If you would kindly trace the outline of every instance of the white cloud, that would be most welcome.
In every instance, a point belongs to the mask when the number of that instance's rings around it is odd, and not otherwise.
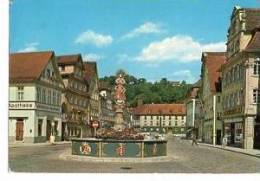
[[[157,64],[174,59],[176,61],[186,63],[186,62],[190,62],[198,60],[201,58],[201,53],[204,51],[225,51],[226,47],[225,42],[219,42],[213,43],[203,44],[193,39],[192,37],[183,35],[175,35],[177,36],[168,37],[162,40],[163,41],[154,42],[150,43],[147,47],[143,48],[141,52],[136,58],[137,61],[144,62],[150,64]]]
[[[112,36],[108,35],[99,34],[91,30],[86,30],[88,31],[83,32],[80,34],[78,36],[75,40],[75,43],[78,44],[92,44],[98,47],[100,47],[108,45],[112,43],[113,41],[113,40]]]
[[[86,54],[83,56],[83,60],[86,61],[97,61],[103,58],[104,58],[104,56],[92,53],[88,53],[90,54]]]
[[[124,54],[117,54],[116,56],[118,65],[119,64],[121,64],[125,62],[134,61],[132,57],[127,54],[123,53]]]
[[[142,34],[143,34],[160,33],[164,31],[162,30],[160,25],[155,23],[149,22],[147,22],[134,29],[125,35],[121,37],[123,38],[121,39],[130,38],[136,37],[138,36]]]
[[[33,42],[31,43],[27,43],[25,44],[25,48],[18,50],[18,52],[30,52],[37,51],[38,50],[37,46],[40,44],[37,42]]]
[[[189,83],[193,83],[197,80],[195,76],[193,75],[192,74],[190,70],[182,70],[175,72],[172,74],[175,80],[176,79],[180,81],[184,80]]]

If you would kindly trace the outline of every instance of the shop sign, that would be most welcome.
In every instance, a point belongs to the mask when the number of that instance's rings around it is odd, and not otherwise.
[[[233,109],[232,109],[224,112],[224,115],[228,115],[232,114],[241,113],[242,109],[242,107],[238,107]]]
[[[9,102],[9,109],[35,109],[35,103],[33,102]]]
[[[36,105],[37,109],[50,112],[57,112],[58,113],[62,111],[60,110],[61,108],[57,106],[49,105],[38,103]]]

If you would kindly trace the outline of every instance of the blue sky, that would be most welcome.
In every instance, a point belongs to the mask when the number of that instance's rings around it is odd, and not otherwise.
[[[200,74],[200,57],[202,51],[225,51],[225,46],[226,36],[232,10],[235,5],[243,7],[259,7],[260,0],[224,0],[15,0],[11,3],[10,10],[10,52],[54,50],[57,55],[81,53],[85,61],[93,60],[97,60],[99,77],[115,74],[118,69],[123,68],[129,73],[137,77],[143,77],[150,81],[157,81],[164,77],[170,80],[185,80],[191,84],[198,79]]]

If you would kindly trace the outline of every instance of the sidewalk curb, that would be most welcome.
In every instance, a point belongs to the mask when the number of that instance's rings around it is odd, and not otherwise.
[[[212,145],[202,144],[204,143],[200,144],[202,143],[199,143],[200,146],[204,146],[214,148],[223,150],[233,152],[242,154],[255,157],[258,158],[260,158],[260,154],[259,156],[254,154],[247,153],[234,150],[232,150],[220,147],[215,147]]]
[[[51,144],[53,143],[33,143],[29,144],[25,143],[21,143],[15,144],[16,143],[8,144],[9,149],[10,148],[14,148],[25,147],[32,147],[36,146],[34,147],[49,146],[64,145],[71,144],[71,142],[54,142],[56,143]]]

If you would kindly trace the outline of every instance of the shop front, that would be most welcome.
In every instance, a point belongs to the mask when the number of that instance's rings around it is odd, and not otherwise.
[[[61,135],[60,125],[61,121],[59,115],[59,108],[53,106],[49,109],[53,110],[51,112],[43,108],[39,103],[31,102],[10,102],[9,105],[9,142],[15,142],[36,143],[45,142],[50,140],[50,136],[53,135],[56,137],[56,141],[60,141],[60,133]]]
[[[238,120],[238,122],[233,119],[234,120],[228,120],[224,125],[224,135],[227,139],[227,145],[230,146],[242,148],[243,146],[243,124],[242,119]]]

